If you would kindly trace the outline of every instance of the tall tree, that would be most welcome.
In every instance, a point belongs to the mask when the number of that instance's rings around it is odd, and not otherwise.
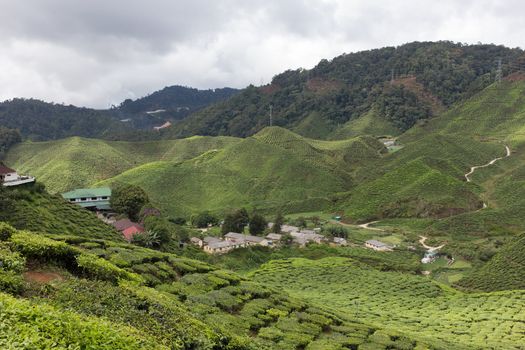
[[[265,218],[261,215],[257,213],[255,213],[250,217],[249,228],[250,234],[254,235],[258,235],[262,234],[265,230],[267,226],[267,222]]]
[[[131,221],[138,221],[140,212],[142,208],[149,200],[147,194],[141,187],[130,184],[117,184],[112,190],[112,194],[110,200],[110,205],[113,210],[119,213],[126,214]]]
[[[279,212],[276,217],[273,224],[272,231],[272,232],[277,233],[281,233],[281,228],[284,223],[284,219],[283,215]]]

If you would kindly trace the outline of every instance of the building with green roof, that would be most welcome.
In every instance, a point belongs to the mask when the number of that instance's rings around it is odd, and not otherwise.
[[[62,197],[72,203],[78,204],[82,207],[90,209],[103,210],[111,210],[110,206],[111,190],[110,188],[105,187],[103,188],[77,189],[62,194]]]

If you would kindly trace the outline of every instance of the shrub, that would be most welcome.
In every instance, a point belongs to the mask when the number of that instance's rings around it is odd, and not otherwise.
[[[76,249],[63,242],[56,241],[43,236],[30,233],[26,231],[19,231],[13,235],[11,240],[15,249],[20,252],[25,256],[33,258],[52,260],[61,260],[66,263],[77,255],[80,252]]]
[[[6,292],[12,294],[19,294],[23,288],[24,282],[21,276],[12,271],[0,271],[0,291]]]
[[[17,252],[13,252],[9,249],[5,247],[0,247],[0,271],[12,271],[16,273],[20,273],[24,270],[26,259]]]
[[[12,234],[16,232],[16,229],[9,225],[9,224],[2,222],[0,222],[0,241],[7,241],[11,238]]]
[[[114,265],[106,260],[90,254],[81,254],[76,259],[78,266],[88,275],[98,279],[116,282],[120,279],[124,279],[132,281],[141,282],[142,280],[139,276],[133,273],[128,272]]]

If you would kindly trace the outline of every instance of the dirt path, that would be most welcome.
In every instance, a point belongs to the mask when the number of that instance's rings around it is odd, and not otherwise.
[[[464,175],[465,178],[467,182],[471,182],[470,176],[478,169],[490,166],[497,162],[497,161],[507,157],[510,157],[511,153],[511,152],[510,148],[506,145],[505,146],[506,152],[505,156],[496,158],[492,160],[486,164],[478,166],[475,166],[471,167],[469,172]]]
[[[379,228],[371,227],[369,227],[369,225],[377,223],[379,221],[374,221],[359,225],[358,226],[358,227],[369,230],[378,231],[379,231],[383,232],[384,230]]]
[[[444,247],[445,245],[446,244],[439,245],[441,246],[433,247],[429,246],[425,244],[425,241],[429,238],[424,236],[419,236],[420,238],[419,242],[423,247],[429,251],[435,251],[440,249]]]

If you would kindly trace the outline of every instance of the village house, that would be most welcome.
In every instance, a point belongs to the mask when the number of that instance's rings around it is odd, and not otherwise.
[[[282,238],[283,235],[282,234],[274,233],[269,233],[265,238],[274,245],[279,243]]]
[[[110,206],[111,188],[93,188],[91,189],[76,189],[62,194],[63,198],[72,203],[79,205],[84,208],[101,211],[104,210],[110,210]]]
[[[203,240],[197,237],[191,237],[190,241],[192,244],[202,248],[203,244],[204,244]]]
[[[244,243],[238,243],[230,241],[217,241],[219,242],[214,242],[204,246],[203,250],[208,253],[213,254],[219,254],[226,253],[234,249],[240,248],[244,246]]]
[[[333,239],[333,243],[336,245],[343,246],[347,246],[347,240],[345,238],[339,237],[334,237]]]
[[[235,242],[240,244],[244,244],[246,246],[251,246],[255,245],[268,246],[270,242],[263,237],[262,237],[250,235],[246,235],[238,233],[232,232],[228,232],[223,238],[227,241]]]
[[[133,239],[133,237],[135,234],[144,232],[144,228],[141,224],[135,223],[128,219],[122,219],[117,221],[112,224],[115,229],[123,234],[124,238],[129,242]]]
[[[19,175],[16,170],[10,168],[0,163],[0,181],[4,187],[15,186],[35,182],[35,177]]]
[[[365,247],[378,251],[392,251],[392,246],[388,245],[388,244],[375,240],[367,240],[365,243]]]

